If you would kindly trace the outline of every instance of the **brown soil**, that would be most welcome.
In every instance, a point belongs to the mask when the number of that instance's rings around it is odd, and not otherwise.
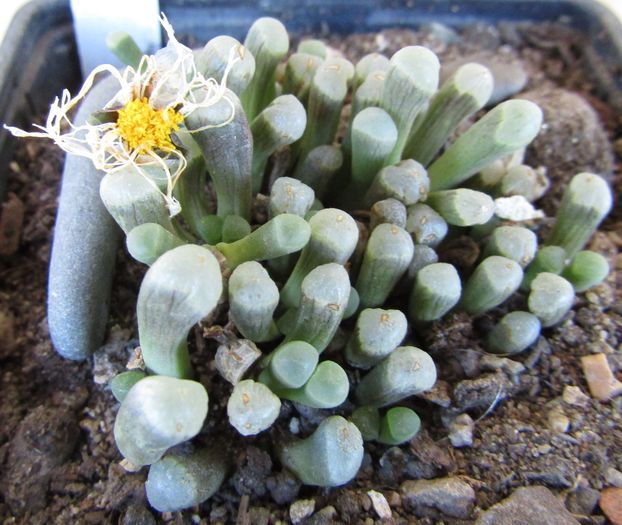
[[[180,513],[162,515],[148,511],[143,486],[145,471],[130,475],[123,469],[111,433],[117,406],[105,383],[110,376],[123,368],[136,343],[133,307],[143,270],[120,251],[107,343],[91,362],[73,363],[56,356],[48,337],[45,307],[47,265],[63,154],[46,141],[21,142],[10,168],[7,213],[19,223],[20,201],[25,211],[18,252],[0,257],[0,515],[1,523],[37,524],[128,523],[274,523],[287,520],[291,501],[314,498],[316,513],[309,523],[372,523],[378,518],[366,494],[371,488],[383,492],[392,507],[395,523],[472,523],[435,514],[416,517],[400,503],[399,486],[405,479],[453,476],[470,482],[475,490],[479,509],[486,509],[521,485],[542,484],[569,498],[586,485],[599,492],[606,485],[605,472],[611,468],[622,470],[621,400],[600,403],[590,398],[580,406],[560,402],[565,386],[574,385],[588,392],[579,359],[586,354],[604,352],[618,377],[622,368],[621,232],[622,213],[616,209],[591,244],[609,259],[612,271],[606,282],[579,297],[571,314],[559,327],[547,329],[535,347],[512,361],[524,364],[524,372],[496,368],[482,359],[481,334],[502,309],[473,323],[466,314],[453,314],[418,335],[416,342],[434,355],[442,381],[436,395],[410,403],[422,414],[425,429],[410,444],[391,448],[374,444],[365,445],[368,452],[358,477],[345,488],[322,490],[298,486],[269,454],[280,426],[286,428],[292,416],[299,417],[303,429],[312,428],[318,411],[298,413],[289,404],[274,431],[250,440],[237,439],[224,418],[224,406],[211,406],[207,434],[232,440],[232,474],[217,495],[198,508]],[[531,78],[526,89],[543,104],[559,102],[549,91],[560,86],[580,94],[605,125],[564,105],[563,111],[545,108],[549,125],[561,134],[541,136],[529,156],[531,162],[545,164],[558,185],[580,169],[603,171],[613,168],[613,182],[620,192],[618,158],[611,167],[610,147],[619,137],[620,123],[598,98],[584,66],[581,38],[563,27],[549,25],[532,27],[473,27],[464,32],[460,47],[446,44],[430,32],[386,31],[379,35],[351,37],[335,44],[353,56],[380,49],[389,55],[399,47],[413,43],[428,45],[444,60],[476,51],[500,49],[523,60]],[[476,420],[473,445],[465,448],[452,448],[442,420],[466,411]],[[215,401],[227,387],[205,363],[198,371]],[[560,405],[571,423],[569,432],[552,432],[547,421],[552,410]],[[203,339],[198,329],[194,338],[197,363],[213,352],[213,343]],[[597,506],[593,517],[582,517],[583,523],[604,523]],[[520,306],[525,297],[512,299]],[[579,134],[579,147],[572,141]]]

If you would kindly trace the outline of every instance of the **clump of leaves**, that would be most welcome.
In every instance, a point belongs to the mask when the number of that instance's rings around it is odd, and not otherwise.
[[[113,431],[120,451],[135,466],[150,465],[147,495],[154,508],[167,512],[198,504],[212,495],[226,476],[228,461],[211,446],[174,447],[200,434],[208,411],[208,393],[193,372],[187,341],[190,328],[224,308],[229,312],[225,339],[215,356],[216,368],[232,386],[226,409],[231,424],[243,437],[271,430],[285,401],[333,412],[305,439],[274,434],[281,464],[306,484],[330,487],[350,482],[362,464],[364,439],[397,446],[417,434],[422,422],[412,408],[394,405],[435,386],[437,371],[431,356],[413,344],[418,333],[456,308],[477,317],[494,309],[519,292],[526,310],[507,313],[490,332],[486,347],[493,353],[514,354],[535,342],[542,328],[557,325],[572,306],[575,295],[604,280],[609,270],[602,256],[582,249],[611,207],[611,190],[600,176],[581,172],[568,186],[549,237],[541,247],[533,228],[542,215],[530,205],[549,187],[543,172],[522,164],[522,152],[541,129],[542,111],[527,100],[508,100],[489,110],[453,141],[457,127],[484,107],[492,92],[492,74],[480,64],[465,64],[439,87],[439,60],[429,49],[410,45],[391,56],[368,55],[355,64],[333,54],[319,41],[304,41],[288,58],[289,36],[280,21],[265,17],[254,22],[244,43],[223,35],[194,52],[179,43],[165,18],[161,19],[170,42],[153,56],[141,56],[128,34],[111,40],[117,54],[130,62],[123,72],[106,65],[95,69],[76,98],[66,93],[53,104],[46,126],[33,134],[10,128],[18,136],[48,136],[69,153],[87,157],[105,174],[99,187],[103,202],[126,235],[129,253],[150,267],[140,288],[137,317],[144,369],[125,372],[113,379],[112,389],[121,404]],[[96,122],[62,126],[102,70],[110,72],[119,85]],[[482,257],[469,275],[438,259],[437,248],[455,231],[470,235],[482,245]],[[346,100],[352,101],[345,134],[337,135]],[[271,161],[276,152],[281,160],[278,179],[274,177]]]

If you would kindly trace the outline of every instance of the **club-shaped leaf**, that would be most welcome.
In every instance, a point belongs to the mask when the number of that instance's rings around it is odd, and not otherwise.
[[[323,421],[312,435],[305,439],[286,444],[280,449],[280,458],[283,465],[294,473],[304,484],[328,487],[343,485],[355,477],[360,467],[364,453],[362,436],[357,427],[340,416],[330,416]]]
[[[169,251],[162,255],[151,267],[142,282],[138,298],[137,313],[139,336],[143,357],[149,373],[181,377],[189,377],[191,373],[186,343],[187,334],[191,327],[213,310],[219,301],[223,289],[220,265],[214,255],[206,248],[194,245],[184,245]]]
[[[200,431],[208,411],[208,397],[204,387],[198,382],[163,376],[149,376],[137,382],[126,395],[117,414],[114,427],[115,440],[121,454],[134,465],[139,466],[152,464],[161,458],[167,449],[190,439]]]

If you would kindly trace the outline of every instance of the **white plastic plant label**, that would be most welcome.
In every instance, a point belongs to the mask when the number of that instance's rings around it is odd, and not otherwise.
[[[71,7],[73,15],[81,68],[83,77],[87,76],[94,67],[106,63],[118,66],[123,66],[106,45],[106,36],[113,31],[124,31],[130,34],[144,53],[151,54],[161,47],[161,35],[159,19],[159,0],[107,0],[102,2],[94,0],[71,0]]]

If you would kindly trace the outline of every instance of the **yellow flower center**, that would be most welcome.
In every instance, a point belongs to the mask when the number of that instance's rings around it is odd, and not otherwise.
[[[126,142],[130,150],[141,152],[152,151],[156,149],[169,149],[174,148],[170,138],[172,132],[177,131],[183,120],[183,116],[171,108],[160,110],[154,109],[149,103],[147,98],[131,100],[118,113],[117,127],[120,135]]]

